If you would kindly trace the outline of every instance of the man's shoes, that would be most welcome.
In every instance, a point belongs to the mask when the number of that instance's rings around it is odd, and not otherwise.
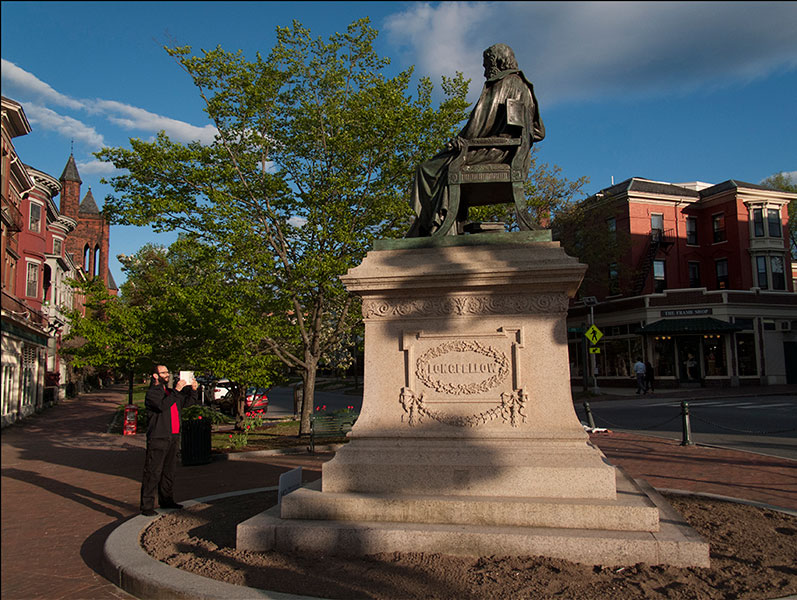
[[[145,509],[141,511],[142,515],[150,517],[152,516],[156,516],[158,513],[153,509]]]
[[[173,502],[161,503],[160,506],[161,508],[168,509],[182,509],[184,505],[171,501]]]

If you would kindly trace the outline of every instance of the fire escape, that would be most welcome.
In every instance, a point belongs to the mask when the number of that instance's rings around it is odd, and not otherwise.
[[[633,280],[632,295],[636,296],[642,294],[653,267],[653,263],[660,249],[667,254],[675,242],[675,238],[674,229],[665,230],[657,229],[652,229],[648,235],[646,247],[638,263]]]

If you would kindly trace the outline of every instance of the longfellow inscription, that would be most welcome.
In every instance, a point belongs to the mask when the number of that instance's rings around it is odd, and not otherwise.
[[[428,350],[417,359],[415,375],[420,382],[439,393],[454,395],[470,395],[484,393],[501,384],[510,373],[510,362],[506,354],[489,346],[483,345],[476,341],[454,340],[436,346]],[[462,381],[460,377],[453,381],[449,381],[447,375],[477,375],[477,381]],[[465,354],[460,358],[457,354]]]

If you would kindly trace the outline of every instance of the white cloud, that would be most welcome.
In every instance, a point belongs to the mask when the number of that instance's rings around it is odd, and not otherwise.
[[[79,172],[88,175],[105,175],[112,174],[118,171],[112,163],[95,160],[90,160],[92,161],[80,162],[77,164]]]
[[[94,128],[84,124],[75,118],[58,114],[46,105],[56,105],[85,112],[93,116],[99,116],[120,127],[129,130],[153,133],[163,130],[174,140],[181,142],[199,141],[204,144],[212,143],[217,130],[211,125],[200,127],[181,121],[153,113],[144,109],[112,100],[99,99],[89,100],[72,98],[57,91],[49,85],[12,62],[2,59],[2,86],[11,88],[31,120],[46,129],[53,130],[69,138],[84,142],[95,147],[104,146],[103,138]]]
[[[24,107],[27,116],[32,124],[40,126],[44,129],[54,131],[69,139],[83,142],[93,147],[100,147],[104,145],[104,137],[97,132],[95,128],[84,123],[72,117],[60,114],[48,108],[34,104],[28,103]]]
[[[544,2],[484,3],[447,2],[436,4],[415,4],[385,21],[389,41],[412,54],[410,62],[418,64],[421,72],[436,77],[459,69],[472,79],[472,98],[481,86],[481,50],[501,41],[514,48],[521,68],[534,83],[539,96],[549,103],[560,101],[679,92],[751,80],[768,75],[779,69],[797,69],[797,3],[761,2]]]
[[[0,71],[3,85],[12,87],[24,93],[30,94],[42,100],[62,106],[74,109],[79,109],[83,108],[83,103],[58,92],[49,85],[39,79],[34,75],[21,68],[14,63],[5,59],[1,59],[2,67]]]
[[[164,130],[171,139],[182,142],[199,141],[205,144],[212,142],[217,131],[215,127],[209,125],[199,127],[177,120],[150,112],[140,108],[115,101],[98,99],[94,104],[95,108],[105,113],[110,121],[126,129],[153,132]]]

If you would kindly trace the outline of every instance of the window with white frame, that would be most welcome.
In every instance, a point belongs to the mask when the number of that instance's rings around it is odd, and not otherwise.
[[[39,281],[39,263],[29,261],[27,263],[26,286],[26,296],[33,298],[38,297]]]
[[[29,231],[34,232],[40,232],[41,228],[42,210],[42,205],[34,202],[30,202],[29,207]]]
[[[773,290],[782,291],[786,289],[785,266],[785,261],[783,255],[779,254],[774,255],[762,254],[754,257],[754,266],[756,273],[756,281],[757,287],[763,290]]]
[[[768,232],[770,237],[774,237],[778,238],[782,237],[782,229],[781,224],[780,211],[776,209],[768,209],[767,212]]]
[[[657,293],[662,293],[666,288],[666,279],[665,260],[653,260],[654,291]]]
[[[53,254],[58,255],[58,256],[62,255],[63,241],[61,238],[55,238],[54,236],[53,241]]]
[[[771,256],[770,261],[772,281],[772,290],[786,290],[785,279],[784,258],[781,256]]]
[[[763,210],[762,208],[753,208],[753,214],[754,236],[757,237],[764,237],[765,233],[764,225]]]

